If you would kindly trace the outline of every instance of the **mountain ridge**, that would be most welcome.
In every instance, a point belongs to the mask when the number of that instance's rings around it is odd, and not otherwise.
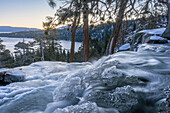
[[[37,31],[42,29],[35,28],[21,27],[5,26],[0,26],[0,32],[14,32],[27,31]]]

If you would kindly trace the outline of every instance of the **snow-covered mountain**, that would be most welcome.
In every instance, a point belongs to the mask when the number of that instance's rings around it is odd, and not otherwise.
[[[18,27],[4,26],[0,26],[0,32],[13,32],[26,31],[37,31],[41,29],[32,28],[20,27]]]

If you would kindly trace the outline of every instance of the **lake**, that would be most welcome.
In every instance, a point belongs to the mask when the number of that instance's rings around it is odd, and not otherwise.
[[[19,42],[22,42],[23,40],[23,38],[14,38],[4,37],[0,37],[1,40],[3,40],[2,44],[6,46],[6,49],[9,49],[13,54],[14,50],[14,46]],[[62,49],[65,49],[70,51],[71,45],[71,41],[59,40],[60,44],[62,45]],[[79,47],[80,47],[82,43],[80,42],[75,42],[75,52],[77,52]],[[35,40],[31,38],[24,38],[24,40],[26,43],[30,41],[31,41],[31,42]]]

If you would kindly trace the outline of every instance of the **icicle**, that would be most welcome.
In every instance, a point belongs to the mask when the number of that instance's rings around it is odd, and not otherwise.
[[[112,52],[112,49],[113,39],[113,37],[109,46],[109,54],[113,53]]]

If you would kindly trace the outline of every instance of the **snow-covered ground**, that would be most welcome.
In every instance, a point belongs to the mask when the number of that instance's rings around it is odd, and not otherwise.
[[[0,37],[0,39],[4,40],[3,41],[3,44],[6,45],[7,50],[8,48],[13,54],[14,50],[14,46],[19,42],[22,42],[23,40],[23,38],[12,38],[4,37]],[[60,40],[60,42],[62,46],[63,49],[70,50],[71,46],[71,41]],[[75,42],[75,51],[77,52],[79,47],[80,47],[82,43],[78,42]],[[26,43],[30,41],[32,41],[30,42],[34,41],[34,39],[28,38],[24,38],[24,40]]]
[[[124,52],[119,52],[113,55],[108,56],[104,57],[93,63],[75,63],[53,62],[37,62],[32,64],[28,66],[19,67],[16,69],[21,69],[26,75],[24,82],[20,82],[12,83],[6,86],[0,86],[0,112],[3,113],[116,113],[121,112],[128,113],[132,111],[136,113],[140,110],[146,113],[150,112],[151,110],[155,113],[162,110],[165,106],[160,107],[165,104],[165,99],[167,94],[170,93],[170,54],[166,51],[162,54],[163,51],[155,51],[150,52],[151,46],[146,44],[137,52],[132,52],[128,51]],[[158,45],[153,47],[156,48],[162,48]],[[170,50],[170,46],[167,46],[166,49]],[[144,49],[147,47],[148,49]]]

